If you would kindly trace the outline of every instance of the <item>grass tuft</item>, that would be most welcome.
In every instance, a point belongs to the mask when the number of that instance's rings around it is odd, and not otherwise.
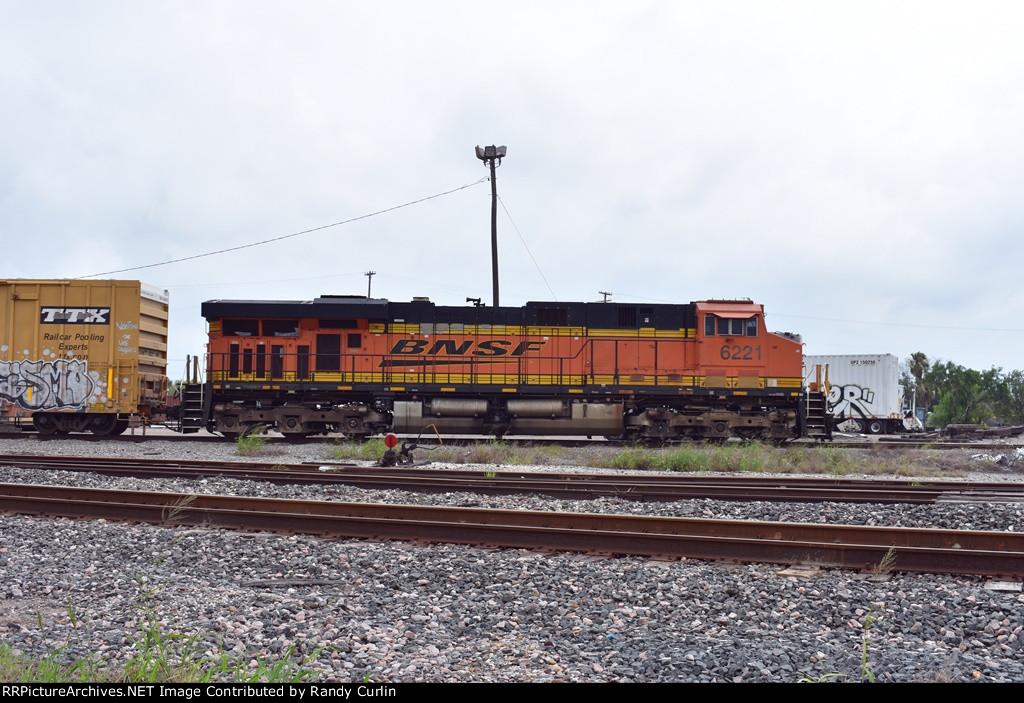
[[[454,464],[479,464],[495,466],[548,465],[583,466],[604,469],[666,471],[686,473],[716,472],[725,473],[831,474],[836,476],[881,474],[914,477],[951,473],[951,457],[935,451],[911,456],[887,447],[856,449],[838,448],[822,444],[793,443],[780,446],[767,442],[754,441],[713,443],[679,443],[661,447],[596,443],[590,446],[568,447],[545,444],[511,444],[500,440],[473,444],[439,446],[420,456],[437,463]],[[376,438],[365,442],[344,442],[334,445],[330,451],[330,458],[336,460],[379,460],[385,450],[382,439]]]
[[[205,683],[209,682],[266,683],[297,683],[314,679],[319,675],[310,667],[324,650],[319,647],[306,657],[298,657],[294,646],[275,658],[261,657],[252,658],[248,655],[231,656],[221,651],[214,655],[208,654],[204,635],[168,632],[153,610],[139,607],[143,615],[139,633],[131,638],[136,653],[122,667],[110,667],[95,653],[80,659],[71,657],[69,644],[42,656],[31,656],[0,643],[0,681],[14,683],[92,683],[103,682],[126,683]],[[152,594],[142,594],[143,601],[149,600]]]
[[[266,431],[266,427],[262,425],[254,425],[245,428],[238,436],[236,440],[236,446],[238,454],[245,456],[251,456],[260,454],[266,449],[266,440],[263,435]]]
[[[370,460],[375,461],[380,459],[387,449],[382,438],[375,438],[364,441],[340,441],[332,446],[329,453],[331,459],[342,461],[347,460]]]

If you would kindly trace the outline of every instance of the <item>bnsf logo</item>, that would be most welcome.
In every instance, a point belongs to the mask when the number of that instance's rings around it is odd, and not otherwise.
[[[40,324],[109,324],[110,308],[58,307],[42,307],[40,314]]]
[[[438,340],[431,345],[429,340],[404,339],[397,342],[389,353],[393,355],[446,355],[463,356],[468,355],[480,357],[509,355],[516,357],[532,351],[539,351],[546,342],[538,341],[520,342],[513,347],[514,341],[500,339],[475,342],[471,340],[459,342],[452,340]]]

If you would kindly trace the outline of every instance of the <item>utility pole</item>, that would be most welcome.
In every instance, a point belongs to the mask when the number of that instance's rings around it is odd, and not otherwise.
[[[499,166],[502,159],[507,155],[507,146],[492,146],[485,147],[476,146],[476,157],[483,161],[485,166],[489,166],[492,195],[491,222],[492,272],[493,294],[493,307],[499,307],[499,301],[498,267],[497,248],[497,215],[496,162]]]
[[[612,294],[611,292],[599,291],[599,295],[600,293],[603,297],[603,301],[601,302],[607,303],[609,298]]]
[[[376,273],[375,271],[369,271],[364,274],[368,277],[367,299],[371,299],[371,294],[372,278]]]

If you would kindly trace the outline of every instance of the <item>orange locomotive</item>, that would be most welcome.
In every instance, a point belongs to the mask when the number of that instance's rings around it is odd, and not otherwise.
[[[781,439],[828,434],[823,399],[802,389],[802,346],[798,336],[768,332],[762,306],[746,300],[704,301],[681,305],[531,302],[521,307],[439,307],[423,298],[404,303],[350,296],[324,296],[311,301],[207,301],[201,309],[209,324],[207,382],[187,388],[184,413],[186,431],[204,427],[230,436],[256,424],[295,437],[336,432],[359,438],[386,431],[416,433],[431,424],[444,433],[543,435],[599,435],[650,440],[750,438]]]

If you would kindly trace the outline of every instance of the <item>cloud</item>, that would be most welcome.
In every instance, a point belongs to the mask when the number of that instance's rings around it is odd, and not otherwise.
[[[328,2],[108,3],[93,6],[41,2],[0,6],[0,86],[8,107],[0,140],[0,236],[8,253],[3,276],[66,277],[144,264],[252,242],[355,217],[476,181],[487,173],[471,152],[475,144],[506,144],[510,155],[497,173],[501,202],[499,229],[503,303],[549,298],[594,300],[605,289],[627,300],[675,301],[744,296],[756,299],[820,353],[927,351],[974,366],[1021,366],[1018,333],[960,332],[953,327],[1015,329],[1021,303],[1015,284],[1023,206],[1017,196],[1024,100],[1013,88],[1024,66],[1016,29],[1024,12],[1014,3],[769,3],[400,3],[385,5]],[[448,305],[490,295],[489,186],[485,183],[420,205],[270,245],[129,275],[172,288],[172,357],[202,350],[202,298],[312,298],[318,293],[364,292],[366,271],[375,269],[374,292],[398,300],[425,293]]]

